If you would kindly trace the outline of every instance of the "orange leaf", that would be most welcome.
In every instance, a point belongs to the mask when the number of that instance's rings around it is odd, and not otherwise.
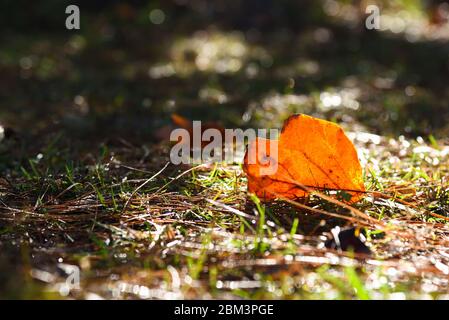
[[[171,116],[173,123],[181,128],[188,129],[190,130],[192,127],[192,122],[186,118],[183,117],[175,113],[174,112]]]
[[[357,201],[365,190],[363,180],[362,171],[355,147],[345,134],[341,127],[333,123],[301,114],[292,116],[285,122],[278,140],[268,140],[259,138],[249,143],[244,160],[243,168],[248,177],[248,191],[255,194],[263,200],[272,200],[276,198],[282,198],[293,199],[308,196],[312,191],[329,190],[345,190],[347,194],[352,196],[351,202]]]
[[[175,113],[171,114],[171,119],[174,124],[179,127],[185,129],[189,132],[190,137],[190,141],[180,141],[186,143],[190,142],[190,145],[193,146],[193,123],[192,121],[186,118]],[[201,124],[200,131],[201,137],[207,129],[215,129],[219,131],[224,139],[225,128],[219,123],[215,122],[206,122]],[[201,147],[204,147],[209,144],[209,141],[201,141]]]

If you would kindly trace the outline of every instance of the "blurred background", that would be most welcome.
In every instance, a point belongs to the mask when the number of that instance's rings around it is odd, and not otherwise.
[[[170,122],[169,115],[175,112],[192,119],[221,121],[227,127],[278,127],[289,114],[301,112],[341,122],[350,130],[361,130],[384,135],[426,136],[446,137],[448,132],[449,108],[449,5],[444,1],[417,0],[367,1],[306,0],[298,1],[277,0],[213,1],[200,0],[146,1],[69,1],[49,0],[37,2],[2,0],[0,14],[0,120],[5,126],[38,143],[34,138],[61,131],[72,141],[94,142],[118,135],[137,142],[157,141],[155,131]],[[81,30],[65,29],[65,7],[70,4],[77,4],[81,12]],[[367,4],[378,4],[381,14],[380,30],[366,30],[365,25]]]

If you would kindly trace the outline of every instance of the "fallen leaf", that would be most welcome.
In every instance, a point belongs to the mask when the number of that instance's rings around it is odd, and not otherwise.
[[[293,199],[308,196],[312,191],[333,190],[345,190],[339,196],[347,196],[345,202],[353,202],[358,201],[365,190],[364,186],[361,166],[354,146],[340,126],[331,122],[300,114],[292,116],[285,122],[278,140],[270,140],[259,138],[249,143],[244,159],[243,168],[248,178],[248,191],[255,194],[263,200],[272,200],[276,198],[282,198]]]
[[[177,114],[173,113],[171,116],[171,120],[173,124],[166,125],[157,129],[153,135],[154,139],[158,141],[169,141],[171,132],[177,128],[181,128],[187,130],[191,139],[184,141],[177,141],[183,143],[190,143],[191,146],[193,146],[193,121]],[[220,131],[222,137],[224,137],[225,129],[221,124],[217,122],[210,121],[208,122],[201,123],[201,129],[200,133],[202,137],[204,132],[208,129],[216,129]],[[203,147],[209,143],[208,141],[201,141],[201,146]]]
[[[194,145],[194,140],[193,142],[194,134],[193,121],[174,113],[171,115],[171,119],[174,124],[180,128],[186,129],[189,133],[190,141],[177,141],[183,143],[190,143],[190,147]],[[222,139],[225,137],[225,129],[220,123],[212,121],[202,122],[201,123],[199,135],[202,137],[205,131],[209,129],[215,129],[219,131],[221,135]],[[200,143],[202,148],[209,144],[209,141],[205,141],[201,140]],[[219,142],[224,143],[223,139]]]
[[[174,124],[179,127],[182,128],[190,130],[192,129],[192,122],[186,118],[174,113],[171,115],[171,119]]]

